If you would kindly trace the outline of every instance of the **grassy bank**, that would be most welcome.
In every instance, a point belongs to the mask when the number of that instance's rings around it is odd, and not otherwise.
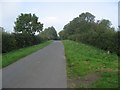
[[[80,43],[79,43],[72,41],[67,40],[63,41],[63,42],[65,50],[65,54],[67,62],[67,69],[68,83],[68,87],[75,87],[82,88],[80,87],[89,88],[114,88],[118,87],[118,59],[117,55],[113,54],[109,54],[106,52],[102,50]]]
[[[50,44],[52,41],[49,41],[36,45],[24,48],[23,48],[13,51],[10,52],[2,55],[2,67],[5,67],[13,63],[21,58],[26,56],[44,47]]]

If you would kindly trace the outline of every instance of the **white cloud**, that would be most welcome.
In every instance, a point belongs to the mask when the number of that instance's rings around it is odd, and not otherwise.
[[[51,27],[49,26],[54,26],[54,28],[57,24],[58,26],[59,20],[57,17],[53,16],[46,16],[48,17],[44,17],[38,20],[44,24],[44,28]]]
[[[120,0],[1,0],[1,2],[118,2]]]
[[[49,17],[44,17],[38,20],[41,22],[46,26],[48,26],[46,27],[52,26],[59,23],[59,21],[57,17],[51,16],[47,16]]]
[[[120,27],[120,2],[119,0],[118,7],[118,24]]]
[[[25,0],[1,0],[0,2],[23,2]]]
[[[113,23],[116,26],[116,23],[113,22],[117,22],[116,18],[116,14],[114,15],[115,14],[111,11],[117,12],[116,9],[117,8],[116,6],[117,4],[114,5],[114,3],[100,3],[102,4],[96,3],[43,3],[37,2],[31,3],[27,3],[21,2],[23,3],[15,2],[7,2],[3,3],[3,1],[0,6],[0,8],[2,4],[2,13],[1,15],[0,13],[0,18],[2,16],[0,19],[0,21],[3,20],[3,25],[0,24],[1,27],[2,25],[7,31],[13,31],[13,28],[14,22],[16,19],[19,14],[20,16],[20,13],[35,13],[38,18],[39,16],[39,22],[43,23],[44,24],[44,28],[51,27],[49,26],[54,26],[58,31],[61,30],[62,30],[63,26],[73,19],[73,18],[78,16],[80,13],[88,11],[89,12],[96,16],[97,19],[106,18],[110,19]],[[16,0],[19,1],[21,0]],[[35,1],[37,0],[33,0]],[[110,0],[112,1],[114,0]],[[111,5],[108,5],[109,4]]]
[[[17,11],[19,10],[19,4],[14,2],[3,2],[1,3],[1,11],[0,12],[1,12],[1,16],[2,18],[0,18],[0,21],[1,21],[0,26],[1,26],[5,28],[5,30],[10,31],[10,32],[13,31],[13,25],[14,25],[15,18],[17,17],[17,13],[18,13]],[[8,26],[9,25],[9,27]],[[10,27],[10,28],[9,28]]]
[[[6,3],[2,3],[2,13],[5,14],[10,14],[8,15],[13,14],[18,10],[19,7],[17,3],[13,2],[14,3],[10,2],[4,2]]]
[[[46,23],[54,23],[58,21],[58,18],[53,16],[51,16],[43,18],[43,22]]]
[[[2,27],[2,14],[0,14],[0,24]],[[0,13],[2,13],[2,6],[0,2]]]

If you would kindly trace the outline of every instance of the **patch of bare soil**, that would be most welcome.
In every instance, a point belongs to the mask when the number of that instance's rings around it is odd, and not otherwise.
[[[89,88],[89,84],[90,85],[95,82],[100,78],[100,77],[101,76],[96,73],[92,73],[90,74],[89,74],[83,77],[81,77],[74,79],[70,79],[66,82],[68,82],[68,88]]]
[[[107,69],[102,69],[98,71],[101,72],[116,72],[120,73],[120,70],[116,69],[118,70],[114,70],[110,68],[105,68]]]

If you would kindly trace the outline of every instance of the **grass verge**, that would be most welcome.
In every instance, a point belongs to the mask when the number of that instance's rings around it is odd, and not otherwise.
[[[117,55],[113,54],[106,54],[108,53],[104,51],[94,47],[80,43],[74,42],[75,41],[66,40],[64,41],[63,42],[65,50],[65,54],[67,61],[67,72],[68,80],[75,80],[71,83],[73,84],[68,85],[68,87],[81,88],[114,88],[118,87],[118,59]],[[96,77],[98,76],[92,77],[91,75],[93,75],[93,73],[100,76]],[[97,80],[94,82],[89,84],[90,80],[92,81]],[[83,83],[87,85],[88,86],[81,85],[79,85]],[[88,78],[88,80],[86,83],[86,79]],[[92,74],[90,75],[88,74]],[[96,79],[97,78],[99,79]],[[78,85],[75,85],[76,84]],[[74,86],[71,86],[72,85]]]
[[[44,47],[50,44],[52,41],[49,41],[36,45],[24,48],[23,48],[13,51],[10,52],[2,55],[2,67],[5,67],[15,62],[21,58],[26,56]]]

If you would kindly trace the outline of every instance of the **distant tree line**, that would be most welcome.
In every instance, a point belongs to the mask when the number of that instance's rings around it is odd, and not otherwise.
[[[52,25],[51,27],[45,28],[46,29],[39,34],[39,35],[42,39],[47,40],[57,40],[58,38],[57,33],[54,27]]]
[[[120,39],[120,31],[115,31],[115,30],[112,26],[111,28],[111,23],[110,21],[105,19],[99,20],[98,19],[95,23],[95,16],[88,12],[84,13],[83,13],[79,15],[79,17],[74,18],[74,19],[64,26],[63,30],[59,32],[59,35],[61,39],[68,39],[87,44],[92,45],[98,48],[109,51],[113,53],[118,53],[116,54],[120,55],[120,50],[118,46],[120,45],[118,42]]]
[[[25,14],[21,13],[23,14],[19,15],[15,22],[14,32],[10,33],[6,32],[5,31],[3,27],[0,27],[0,33],[2,33],[2,53],[4,53],[17,49],[26,47],[38,44],[43,42],[47,40],[51,40],[56,39],[57,35],[55,28],[53,27],[47,28],[51,30],[47,30],[49,32],[51,33],[49,33],[46,32],[46,30],[46,28],[43,32],[43,24],[40,22],[38,22],[38,18],[34,13],[33,16],[30,12],[30,14]],[[43,37],[41,33],[44,33],[42,32],[46,33],[45,32],[47,33],[47,34],[44,35],[48,35],[44,37]],[[50,37],[47,39],[46,38],[46,37]],[[36,34],[37,33],[39,34]]]

